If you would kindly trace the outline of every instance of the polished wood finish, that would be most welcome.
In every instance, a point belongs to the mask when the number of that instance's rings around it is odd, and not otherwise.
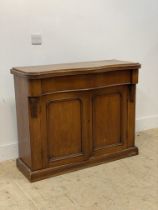
[[[102,163],[138,154],[138,150],[135,146],[134,142],[135,130],[135,96],[136,84],[138,81],[138,70],[140,67],[140,63],[135,63],[113,60],[109,61],[103,61],[66,64],[60,64],[36,67],[14,67],[11,71],[14,75],[17,116],[19,147],[19,157],[17,160],[17,166],[30,181],[35,181],[57,174],[72,170]]]
[[[20,67],[15,67],[10,71],[13,73],[19,76],[30,78],[41,78],[55,76],[70,75],[84,74],[91,73],[106,72],[115,70],[117,67],[117,70],[132,69],[138,69],[141,65],[138,63],[129,62],[125,61],[121,61],[113,59],[114,60],[106,60],[90,62],[71,63],[61,64],[46,65],[40,66]]]

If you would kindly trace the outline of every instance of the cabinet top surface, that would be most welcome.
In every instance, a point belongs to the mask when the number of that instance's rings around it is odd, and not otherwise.
[[[119,70],[132,69],[136,69],[140,68],[140,64],[138,63],[124,61],[114,60],[103,60],[101,61],[86,62],[70,63],[57,64],[49,65],[34,66],[18,67],[14,67],[11,69],[11,73],[17,75],[30,78],[40,78],[45,77],[60,76],[69,75],[82,74],[95,73],[112,71]]]

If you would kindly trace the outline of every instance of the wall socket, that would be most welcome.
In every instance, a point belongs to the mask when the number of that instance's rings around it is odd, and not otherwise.
[[[41,34],[32,34],[31,37],[31,41],[32,45],[42,45],[42,38]]]

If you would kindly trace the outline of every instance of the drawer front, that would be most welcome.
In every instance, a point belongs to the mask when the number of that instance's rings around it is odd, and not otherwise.
[[[42,93],[43,95],[55,92],[62,91],[69,91],[73,90],[73,91],[77,90],[88,89],[93,89],[97,88],[111,86],[111,85],[130,84],[131,82],[131,71],[129,70],[121,70],[123,71],[118,71],[103,73],[94,74],[78,75],[73,76],[57,77],[52,78],[44,79],[41,81]]]

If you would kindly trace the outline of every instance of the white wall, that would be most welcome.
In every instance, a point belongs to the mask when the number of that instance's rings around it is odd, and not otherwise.
[[[118,59],[138,61],[143,65],[140,71],[140,82],[138,86],[137,103],[137,130],[141,130],[153,127],[158,127],[158,28],[158,1],[156,0],[98,0],[8,0],[2,1],[0,1],[0,160],[17,157],[17,137],[16,122],[15,105],[13,81],[12,75],[9,74],[9,69],[13,66],[34,65],[77,61],[118,58]],[[41,33],[43,38],[43,46],[31,46],[30,41],[31,33]]]

